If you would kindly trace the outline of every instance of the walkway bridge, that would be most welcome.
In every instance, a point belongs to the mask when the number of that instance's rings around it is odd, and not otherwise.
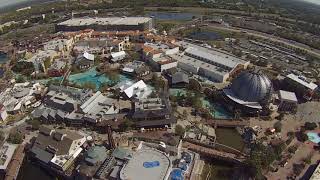
[[[60,87],[67,78],[68,80],[69,75],[70,77],[71,69],[73,67],[70,67],[65,73],[60,83]]]
[[[184,141],[183,143],[183,147],[187,148],[192,151],[196,152],[203,156],[210,157],[217,159],[234,163],[239,164],[243,164],[246,159],[246,155],[242,153],[239,151],[241,153],[233,153],[221,151],[214,147],[215,146],[210,147],[209,145],[207,146],[202,145],[198,143],[197,144],[190,141]]]
[[[243,120],[239,119],[241,120],[230,119],[226,120],[227,119],[216,119],[214,120],[209,120],[203,121],[204,124],[209,125],[216,128],[219,127],[233,128],[238,127],[245,127],[250,125],[250,124],[249,120]]]

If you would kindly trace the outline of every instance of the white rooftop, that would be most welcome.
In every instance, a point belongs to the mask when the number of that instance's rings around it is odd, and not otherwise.
[[[84,57],[89,60],[94,61],[94,55],[87,52],[84,52],[83,57]]]
[[[117,58],[123,56],[127,55],[126,54],[125,51],[119,51],[121,52],[117,52],[111,53],[112,58]]]
[[[153,18],[145,17],[113,17],[97,18],[99,17],[89,18],[84,17],[82,18],[76,18],[70,19],[66,21],[60,23],[57,25],[74,26],[84,26],[96,24],[103,25],[138,25],[149,21]]]
[[[128,98],[130,98],[136,95],[138,98],[139,99],[143,99],[150,95],[152,91],[151,89],[147,87],[143,80],[141,80],[135,83],[133,83],[130,81],[124,82],[117,85],[116,84],[116,88],[118,88],[127,95]]]
[[[313,90],[317,89],[318,85],[317,85],[314,83],[310,81],[306,81],[308,80],[303,76],[298,76],[294,74],[290,73],[292,74],[287,75],[287,78],[289,78],[294,81],[302,85],[311,90]]]
[[[227,54],[223,54],[219,52],[215,51],[210,51],[202,49],[192,47],[188,47],[185,51],[185,53],[193,54],[193,55],[207,59],[215,63],[226,66],[231,69],[235,68],[238,64],[245,63],[243,61],[235,57],[231,56]]]
[[[17,146],[15,145],[10,144],[6,143],[4,143],[1,148],[0,151],[0,157],[1,161],[0,162],[0,169],[2,170],[6,170],[6,169],[8,165],[11,160]]]
[[[164,153],[154,149],[141,149],[143,150],[139,150],[133,154],[131,159],[124,166],[120,172],[120,179],[125,180],[129,180],[127,179],[134,180],[165,180],[170,172],[171,166],[171,162],[168,156],[167,157]],[[158,163],[158,165],[151,167],[147,167],[143,165],[146,163],[152,163],[154,162]]]
[[[284,100],[295,102],[296,102],[298,101],[296,96],[294,92],[284,91],[285,90],[280,90],[279,93],[281,99]]]

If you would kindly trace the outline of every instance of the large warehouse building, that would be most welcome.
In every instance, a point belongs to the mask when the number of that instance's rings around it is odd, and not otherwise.
[[[185,45],[181,45],[181,47],[186,48],[185,51],[180,54],[171,55],[172,58],[178,61],[178,67],[185,71],[205,77],[215,82],[223,83],[227,81],[229,77],[233,76],[237,74],[242,70],[247,68],[250,63],[249,61],[245,61],[236,57],[214,49],[209,49],[192,44],[188,43],[183,44]]]
[[[150,30],[154,28],[154,23],[152,18],[146,17],[121,17],[91,18],[85,17],[83,18],[74,18],[60,23],[56,25],[56,31],[76,31],[88,29],[92,29],[96,31],[120,31],[137,30],[141,31]]]

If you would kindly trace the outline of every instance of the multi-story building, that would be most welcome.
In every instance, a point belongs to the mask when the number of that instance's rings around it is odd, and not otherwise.
[[[105,116],[112,115],[119,113],[119,106],[116,100],[109,98],[105,96],[99,91],[92,95],[92,91],[85,91],[79,92],[75,91],[70,91],[70,93],[74,92],[72,96],[69,92],[63,91],[58,92],[53,90],[50,90],[44,99],[45,106],[38,109],[32,113],[35,118],[39,117],[43,122],[48,123],[63,123],[70,125],[81,125],[87,123],[93,124],[97,123],[102,120]],[[82,95],[78,97],[77,93]]]
[[[171,115],[171,108],[170,104],[168,100],[164,98],[163,99],[159,98],[150,98],[146,99],[142,99],[137,101],[133,103],[133,107],[132,108],[134,112],[133,111],[132,117],[136,122],[136,127],[139,128],[143,128],[164,127],[170,127],[176,122],[175,118]]]
[[[309,80],[305,77],[300,75],[296,75],[291,73],[292,74],[288,74],[284,80],[285,86],[286,87],[291,89],[295,92],[298,97],[300,97],[304,98],[308,100],[311,100],[313,95],[316,91],[318,89],[318,85]]]
[[[154,28],[154,23],[152,18],[146,17],[109,17],[103,18],[95,17],[93,18],[74,18],[60,23],[56,25],[56,31],[76,31],[88,29],[93,29],[96,31],[122,31],[137,30],[141,31],[150,30]]]
[[[14,154],[15,150],[17,147],[16,145],[8,144],[9,143],[4,143],[0,149],[0,172],[3,171],[1,172],[6,172],[8,166]]]
[[[45,43],[44,43],[43,47],[44,45],[44,50],[50,50],[61,51],[59,52],[64,51],[70,51],[72,46],[73,46],[74,42],[72,38],[68,39],[56,39],[49,41]]]
[[[298,103],[298,102],[297,98],[294,92],[290,92],[281,90],[279,92],[279,101],[280,99],[279,108],[278,106],[279,111],[284,111],[284,112],[288,111],[291,112],[296,110]]]
[[[83,150],[81,146],[86,142],[86,137],[83,136],[77,133],[65,130],[56,130],[46,126],[41,126],[39,131],[40,131],[35,141],[32,145],[30,152],[31,157],[38,161],[40,165],[58,172],[63,172],[67,170],[74,162]]]
[[[177,67],[178,63],[175,59],[169,57],[169,55],[173,55],[179,53],[179,47],[171,44],[161,44],[145,43],[142,47],[142,56],[144,60],[150,64],[150,65],[154,70],[162,72],[162,71]]]
[[[87,52],[83,52],[85,53],[79,55],[76,60],[75,62],[76,66],[80,69],[86,69],[90,68],[94,65],[94,61],[95,57],[94,54],[91,54]]]

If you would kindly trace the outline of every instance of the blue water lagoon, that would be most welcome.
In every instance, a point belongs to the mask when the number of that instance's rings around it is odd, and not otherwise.
[[[308,132],[307,135],[309,140],[312,142],[317,144],[320,143],[320,137],[318,133],[312,132]]]
[[[68,79],[69,81],[78,85],[83,85],[86,83],[91,83],[95,85],[96,89],[102,88],[101,87],[105,84],[111,84],[112,82],[108,76],[104,74],[101,74],[95,70],[97,69],[95,68],[88,69],[90,70],[81,73],[70,75]],[[119,77],[119,81],[128,81],[129,79],[129,78],[125,76],[120,74]]]

